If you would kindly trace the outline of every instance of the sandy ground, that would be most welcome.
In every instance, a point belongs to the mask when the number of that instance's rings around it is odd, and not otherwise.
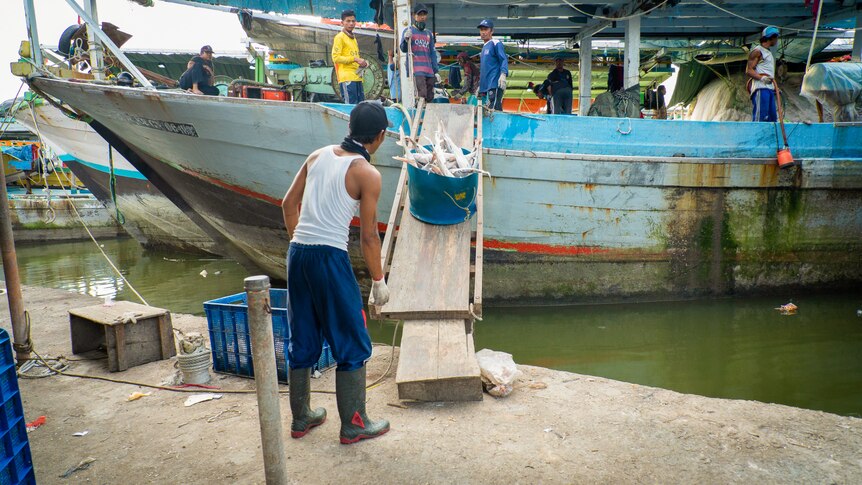
[[[509,398],[497,399],[486,395],[481,403],[399,403],[393,377],[368,392],[368,411],[373,418],[386,417],[392,422],[392,431],[384,437],[350,446],[339,445],[337,413],[333,394],[313,394],[312,404],[327,407],[330,419],[301,440],[286,439],[288,475],[293,483],[625,483],[629,482],[696,483],[857,483],[862,482],[862,420],[760,402],[714,399],[531,366],[519,366],[523,374]],[[57,376],[35,380],[19,380],[28,422],[44,414],[48,423],[29,434],[38,483],[263,483],[264,479],[255,394],[225,395],[222,399],[184,407],[185,394],[159,390],[137,401],[127,402],[130,393],[149,390],[131,385]],[[34,343],[41,354],[71,356],[67,309],[99,303],[93,298],[51,289],[25,288],[25,300],[32,315]],[[73,371],[151,383],[160,383],[174,374],[174,360],[151,363],[120,373],[108,373],[105,360],[73,362]],[[391,348],[377,345],[369,369],[369,381],[378,378],[388,366]],[[174,326],[185,331],[206,331],[205,318],[174,314]],[[214,374],[214,384],[226,389],[251,389],[252,380]],[[313,381],[313,389],[334,390],[334,370]],[[89,468],[64,479],[58,476],[88,457],[96,459]],[[10,328],[6,297],[0,306],[3,328]],[[281,403],[286,432],[289,428],[289,408],[286,395]],[[86,437],[72,436],[86,430]]]

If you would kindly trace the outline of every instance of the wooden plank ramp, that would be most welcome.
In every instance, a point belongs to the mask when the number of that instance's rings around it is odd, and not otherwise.
[[[472,324],[475,314],[472,308],[470,290],[471,266],[472,221],[446,226],[426,224],[414,218],[409,212],[408,185],[404,169],[400,178],[382,250],[383,269],[388,272],[389,302],[381,308],[371,307],[374,318],[404,320],[396,382],[400,399],[426,401],[465,401],[482,399],[482,389],[478,364],[475,357]],[[475,134],[481,133],[481,125],[477,125],[477,108],[468,105],[420,104],[410,133],[414,140],[418,136],[422,143],[429,143],[441,121],[454,142],[466,148],[473,148]],[[476,242],[481,266],[481,227]],[[481,290],[474,289],[473,301],[481,302]],[[481,222],[482,206],[477,200],[477,220]],[[481,272],[477,270],[476,288],[481,286]]]

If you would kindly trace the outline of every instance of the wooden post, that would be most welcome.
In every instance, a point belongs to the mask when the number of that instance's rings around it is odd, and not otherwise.
[[[2,259],[13,334],[13,341],[17,360],[19,364],[30,359],[29,331],[26,320],[25,311],[14,243],[6,184],[5,169],[0,162],[0,249],[2,249]]]
[[[641,18],[638,16],[630,18],[626,22],[625,30],[624,63],[624,88],[626,89],[639,84],[639,64],[640,56],[639,49],[640,45],[641,23]]]
[[[592,37],[585,37],[580,41],[579,54],[579,116],[587,116],[591,102],[591,74],[592,60],[591,56],[592,52]]]
[[[249,329],[252,341],[253,364],[257,397],[266,483],[270,485],[286,485],[288,480],[285,462],[285,452],[278,389],[277,374],[270,302],[270,284],[268,276],[254,276],[245,278],[244,285],[247,295]]]
[[[40,67],[43,65],[42,53],[39,41],[37,25],[35,15],[34,0],[25,0],[24,4],[25,12],[28,28],[28,36],[30,43],[31,58],[36,65]]]

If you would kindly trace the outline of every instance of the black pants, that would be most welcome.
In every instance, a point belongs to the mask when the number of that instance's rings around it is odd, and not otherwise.
[[[573,99],[573,90],[565,88],[554,92],[553,94],[554,110],[554,114],[571,114]]]
[[[206,84],[198,84],[198,88],[203,94],[212,96],[216,96],[220,95],[220,91],[217,87]]]

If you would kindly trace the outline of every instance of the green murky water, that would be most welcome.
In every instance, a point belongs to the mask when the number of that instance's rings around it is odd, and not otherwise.
[[[862,307],[862,291],[854,295],[813,295],[797,294],[776,298],[740,298],[689,302],[563,307],[485,308],[485,321],[477,323],[476,347],[512,352],[516,362],[610,378],[708,396],[773,402],[855,416],[862,416],[862,317],[856,315]],[[202,301],[243,291],[244,268],[229,260],[200,259],[183,255],[143,251],[134,240],[104,241],[104,249],[149,304],[181,313],[203,314]],[[135,295],[115,275],[91,242],[18,247],[20,270],[24,284],[66,289],[101,297],[108,295],[135,301]],[[368,322],[374,341],[391,342],[393,324],[381,322]],[[783,316],[772,308],[791,299],[800,307],[797,316]]]

